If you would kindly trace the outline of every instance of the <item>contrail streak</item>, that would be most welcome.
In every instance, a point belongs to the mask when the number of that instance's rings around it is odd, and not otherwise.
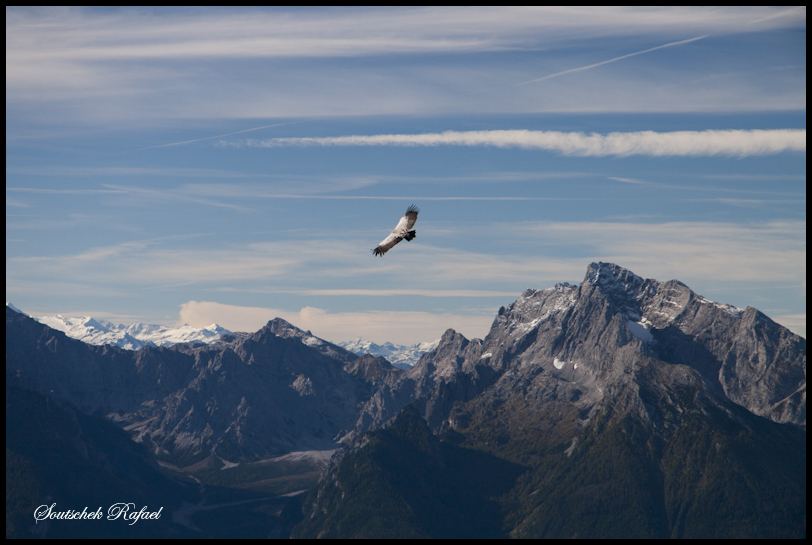
[[[115,155],[162,148],[167,147],[184,145],[186,144],[219,138],[269,128],[293,124],[304,122],[302,121],[297,121],[295,122],[291,122],[281,123],[252,128],[233,132],[219,135],[201,138],[178,142],[164,144],[113,153],[106,155]]]
[[[286,123],[280,123],[242,130],[230,133],[208,137],[179,142],[165,144],[139,149],[133,151],[138,151],[161,148],[164,147],[175,146],[202,141],[234,135],[254,131],[269,128],[299,123],[301,122],[288,122]]]
[[[806,152],[806,129],[738,130],[717,130],[657,132],[653,131],[617,132],[606,134],[571,132],[519,130],[452,131],[438,133],[408,134],[360,135],[324,137],[275,138],[263,141],[248,140],[242,143],[231,144],[236,147],[327,146],[485,146],[553,151],[564,155],[601,157],[606,156],[623,157],[633,155],[662,156],[740,156],[765,155],[786,152]]]
[[[586,70],[617,61],[638,55],[673,46],[684,44],[703,39],[709,37],[706,35],[670,43],[662,45],[641,51],[621,56],[594,64],[566,70],[539,78],[516,84],[516,86],[520,86],[542,81],[567,74]]]

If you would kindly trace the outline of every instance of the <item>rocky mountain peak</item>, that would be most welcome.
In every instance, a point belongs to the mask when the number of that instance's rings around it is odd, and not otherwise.
[[[7,309],[10,309],[15,312],[21,314],[25,314],[25,313],[9,302],[7,300],[6,305]]]
[[[261,329],[249,337],[255,342],[264,343],[271,342],[271,339],[285,339],[297,341],[306,347],[314,349],[323,355],[346,363],[355,360],[358,356],[347,350],[313,335],[309,330],[307,331],[300,329],[281,318],[277,317],[270,321]]]
[[[744,310],[731,305],[711,301],[694,292],[685,284],[677,280],[671,280],[663,282],[653,279],[643,279],[627,269],[611,263],[590,263],[582,287],[583,289],[598,291],[610,305],[610,313],[618,313],[628,322],[637,323],[630,326],[636,337],[649,341],[654,340],[642,330],[664,329],[683,318],[688,318],[693,315],[704,305],[704,310],[723,311],[729,318],[740,319]]]
[[[594,262],[588,266],[584,281],[592,284],[608,286],[618,284],[623,284],[627,285],[634,284],[642,284],[644,280],[629,270],[612,263]]]
[[[269,321],[263,329],[267,330],[279,337],[287,338],[292,337],[300,337],[306,335],[311,335],[310,331],[305,332],[283,319],[278,317],[277,317]]]
[[[438,350],[441,348],[447,351],[450,346],[461,350],[465,348],[469,342],[469,340],[453,329],[447,329],[441,338],[437,348]]]
[[[634,392],[638,381],[650,381],[659,393],[658,379],[672,383],[706,384],[712,391],[760,416],[805,426],[805,341],[754,309],[745,310],[708,300],[677,280],[645,279],[613,263],[591,263],[580,286],[560,283],[549,289],[526,289],[513,304],[500,308],[486,339],[469,341],[451,329],[445,332],[436,350],[425,354],[414,368],[383,386],[364,409],[355,433],[380,425],[413,400],[432,428],[454,418],[452,407],[486,394],[502,400],[517,391],[537,393],[539,400],[564,399],[584,419],[575,419],[580,427],[599,405],[619,402],[617,391]],[[627,403],[641,407],[646,406],[635,393]],[[648,366],[655,369],[644,376],[640,370]]]
[[[646,296],[653,292],[653,285],[657,281],[645,280],[626,269],[612,263],[597,262],[589,265],[582,285],[592,286],[600,292],[612,306],[629,320],[637,321],[642,317],[641,300]]]

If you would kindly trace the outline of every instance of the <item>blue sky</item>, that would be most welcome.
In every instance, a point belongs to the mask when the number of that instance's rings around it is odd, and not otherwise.
[[[117,322],[217,324],[252,332],[277,315],[332,342],[364,337],[379,342],[411,343],[436,339],[450,326],[469,337],[484,337],[499,307],[511,303],[525,289],[581,282],[591,261],[612,261],[646,278],[681,280],[708,299],[759,310],[806,336],[806,8],[714,8],[126,9],[11,8],[6,10],[6,299],[31,315],[88,315]],[[420,207],[416,237],[377,259],[371,253],[412,203]]]

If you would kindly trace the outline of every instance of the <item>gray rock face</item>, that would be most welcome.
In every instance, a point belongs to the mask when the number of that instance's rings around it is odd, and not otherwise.
[[[742,309],[710,301],[695,293],[678,281],[660,282],[642,279],[613,264],[591,264],[585,281],[599,289],[619,312],[631,322],[636,322],[649,328],[653,341],[649,347],[653,355],[664,362],[686,365],[695,369],[711,382],[720,386],[727,398],[756,414],[780,422],[788,422],[806,426],[806,341],[773,321],[755,308]]]
[[[751,307],[744,310],[706,300],[678,281],[645,280],[614,264],[592,263],[581,285],[559,284],[548,290],[527,290],[511,305],[500,309],[486,338],[470,340],[448,329],[437,348],[405,373],[388,376],[362,409],[356,426],[320,483],[305,503],[305,522],[296,527],[307,536],[352,537],[359,504],[375,507],[388,501],[413,501],[400,511],[412,512],[425,503],[425,496],[411,495],[427,477],[390,479],[422,464],[413,462],[404,471],[401,454],[430,443],[419,434],[404,434],[404,442],[382,461],[379,430],[421,416],[449,453],[453,444],[507,461],[522,469],[520,477],[502,476],[506,491],[498,500],[506,516],[494,526],[516,538],[577,537],[730,537],[805,536],[805,482],[805,342]],[[443,536],[444,524],[426,525],[423,518],[412,526],[432,537]],[[447,467],[424,473],[437,483],[453,472]],[[389,526],[362,535],[387,538]],[[380,467],[379,478],[360,473],[360,469]],[[384,482],[379,488],[365,485],[371,481]],[[461,504],[470,498],[465,495],[454,500]]]
[[[518,393],[534,408],[568,419],[572,431],[585,424],[599,406],[632,406],[645,420],[667,426],[670,410],[655,410],[662,400],[676,400],[676,391],[689,385],[700,390],[707,403],[721,408],[729,401],[775,421],[806,426],[806,341],[752,308],[744,310],[707,300],[678,281],[645,280],[614,264],[592,263],[579,287],[563,283],[546,290],[526,290],[510,307],[500,309],[485,340],[469,341],[452,330],[447,331],[436,350],[427,354],[407,373],[391,377],[366,403],[350,437],[379,426],[413,401],[434,430],[465,425],[454,418],[467,418],[460,408],[468,402],[501,406]]]

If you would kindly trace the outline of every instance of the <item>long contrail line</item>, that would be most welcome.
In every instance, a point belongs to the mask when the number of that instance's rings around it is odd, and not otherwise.
[[[673,46],[684,44],[703,39],[709,37],[706,35],[670,43],[658,46],[641,51],[628,54],[604,61],[581,67],[570,69],[517,84],[515,86],[520,86],[542,81],[570,73],[579,72],[624,59],[638,55]]]
[[[248,129],[238,131],[225,134],[179,142],[165,144],[139,149],[133,151],[138,151],[161,148],[163,147],[176,146],[191,143],[234,135],[268,128],[300,123],[302,121],[297,121],[295,122],[288,122],[269,125]]]
[[[162,148],[165,147],[178,146],[186,144],[219,138],[268,128],[300,123],[304,121],[294,121],[292,122],[280,123],[247,129],[219,135],[201,138],[178,142],[170,143],[147,147],[104,154],[106,156],[123,154]]]

